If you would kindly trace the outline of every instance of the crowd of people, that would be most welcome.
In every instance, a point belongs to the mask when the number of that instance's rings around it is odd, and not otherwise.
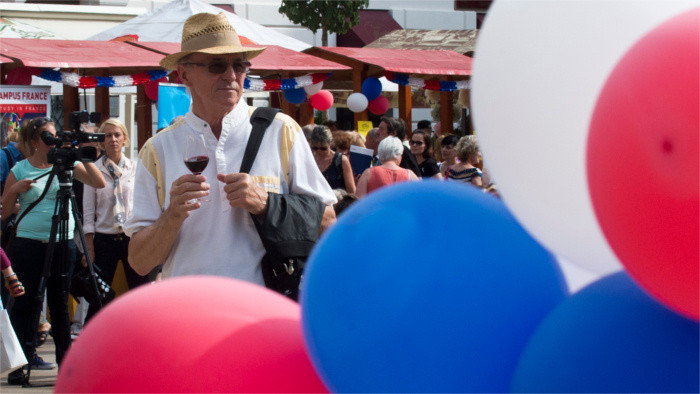
[[[465,183],[477,188],[491,186],[482,173],[480,152],[475,136],[438,135],[425,121],[408,137],[406,124],[400,119],[384,116],[378,126],[364,136],[356,131],[336,131],[326,125],[308,125],[302,128],[288,116],[278,112],[269,122],[249,171],[240,171],[254,135],[251,120],[254,112],[241,97],[250,60],[265,48],[244,47],[224,15],[198,14],[188,18],[183,29],[182,50],[163,59],[160,66],[177,72],[192,96],[191,111],[147,141],[140,151],[138,164],[122,154],[129,141],[125,126],[117,119],[104,120],[97,131],[86,125],[84,131],[104,133],[105,141],[96,146],[97,159],[74,162],[74,185],[87,247],[81,251],[74,240],[73,213],[68,214],[65,239],[58,237],[46,286],[47,305],[56,349],[56,361],[60,365],[72,340],[67,291],[73,272],[92,261],[101,278],[111,284],[121,261],[129,290],[154,280],[156,273],[163,278],[186,275],[219,275],[267,286],[261,263],[267,251],[258,231],[279,214],[279,203],[272,203],[272,195],[305,196],[320,202],[316,232],[321,233],[352,203],[379,189],[395,183],[431,178]],[[59,185],[57,178],[47,185],[53,166],[48,157],[52,146],[45,143],[42,134],[57,135],[53,120],[41,117],[22,124],[18,140],[1,152],[2,176],[2,219],[21,217],[6,255],[2,251],[2,271],[9,297],[15,301],[9,316],[31,368],[53,368],[57,365],[43,361],[36,353],[37,311],[34,302],[39,293]],[[353,145],[372,150],[371,167],[354,173],[350,152]],[[203,144],[195,159],[205,158],[204,166],[190,167],[187,145],[193,135]],[[21,368],[7,376],[10,384],[24,384],[28,378]],[[85,321],[99,312],[100,303],[90,303]],[[302,203],[298,223],[308,221]]]
[[[407,140],[406,123],[401,118],[382,117],[378,127],[371,130],[364,136],[356,130],[346,131],[337,129],[334,122],[330,121],[323,125],[305,125],[303,129],[317,165],[329,185],[337,195],[338,202],[334,207],[337,215],[354,202],[379,188],[400,182],[430,179],[457,182],[480,188],[493,195],[498,196],[495,186],[483,170],[483,162],[476,135],[459,136],[452,134],[443,135],[432,129],[431,121],[425,120],[418,122],[418,128],[413,131]],[[370,167],[359,173],[354,173],[351,162],[350,147],[354,145],[374,151]]]

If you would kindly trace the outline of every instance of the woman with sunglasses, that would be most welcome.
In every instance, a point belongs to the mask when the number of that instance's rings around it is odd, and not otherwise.
[[[91,259],[100,270],[100,276],[110,285],[113,281],[120,260],[122,264],[128,288],[131,289],[151,281],[148,276],[142,276],[135,272],[128,262],[128,247],[130,239],[124,233],[123,226],[127,217],[133,209],[133,198],[136,164],[122,154],[122,150],[129,142],[128,135],[125,125],[117,119],[112,118],[103,122],[98,132],[105,134],[105,141],[99,144],[106,154],[94,162],[108,182],[107,186],[100,190],[86,185],[83,197],[84,216],[83,221],[88,251]],[[99,304],[90,303],[85,322],[89,321],[100,309]],[[87,266],[84,257],[81,265]]]
[[[56,366],[45,362],[37,355],[31,343],[37,327],[33,327],[34,302],[42,274],[46,250],[48,244],[59,184],[55,176],[44,198],[30,211],[25,215],[18,225],[16,237],[10,245],[8,254],[18,275],[23,279],[26,296],[17,298],[10,314],[11,321],[28,360],[33,368],[50,369]],[[45,132],[56,135],[54,123],[49,118],[35,118],[20,129],[20,144],[27,158],[17,163],[12,169],[7,179],[2,199],[3,206],[13,206],[18,199],[20,206],[19,216],[40,197],[46,185],[53,167],[48,161],[47,155],[52,147],[45,144],[40,135]],[[57,243],[54,250],[49,278],[46,283],[47,303],[52,322],[53,335],[56,347],[56,360],[60,364],[71,342],[70,331],[70,323],[67,304],[67,291],[75,260],[76,246],[72,239],[74,230],[74,221],[70,207],[67,234],[69,238],[64,245]],[[95,164],[76,162],[73,173],[76,179],[95,188],[105,187],[105,181]],[[8,375],[8,384],[23,384],[27,379],[21,369]],[[63,249],[67,251],[68,256],[61,256]],[[2,219],[10,213],[2,211]]]
[[[356,188],[351,165],[348,157],[339,152],[333,152],[330,148],[332,137],[330,130],[325,126],[316,126],[311,133],[310,144],[314,158],[319,169],[332,189],[342,189],[349,193],[355,194]]]
[[[411,152],[416,158],[421,174],[416,174],[421,178],[426,179],[430,178],[443,179],[437,163],[432,156],[432,142],[430,136],[426,131],[417,128],[413,133],[409,142],[410,146]]]

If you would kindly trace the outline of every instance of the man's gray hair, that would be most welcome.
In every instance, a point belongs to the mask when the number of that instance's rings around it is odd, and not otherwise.
[[[378,149],[378,157],[381,162],[383,162],[401,157],[403,153],[404,147],[400,139],[392,136],[388,136],[382,140],[379,144]]]

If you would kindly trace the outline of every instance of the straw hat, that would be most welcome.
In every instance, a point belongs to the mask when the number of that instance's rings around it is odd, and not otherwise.
[[[260,54],[265,48],[254,48],[242,46],[238,35],[227,19],[223,12],[217,15],[206,13],[202,13],[193,15],[186,20],[183,29],[181,47],[181,52],[169,55],[163,58],[160,62],[161,67],[172,70],[176,70],[178,61],[182,58],[192,53],[221,54],[241,54],[243,58],[248,60]]]

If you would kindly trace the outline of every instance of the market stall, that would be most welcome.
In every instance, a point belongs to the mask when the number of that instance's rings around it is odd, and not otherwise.
[[[471,74],[472,58],[451,51],[435,50],[415,50],[372,48],[314,47],[303,51],[306,53],[352,67],[353,92],[361,93],[364,81],[371,77],[385,76],[391,81],[399,84],[399,115],[407,124],[411,125],[411,87],[441,91],[441,120],[444,132],[452,132],[452,97],[454,91],[467,88]],[[355,123],[369,119],[365,110],[355,113]]]

